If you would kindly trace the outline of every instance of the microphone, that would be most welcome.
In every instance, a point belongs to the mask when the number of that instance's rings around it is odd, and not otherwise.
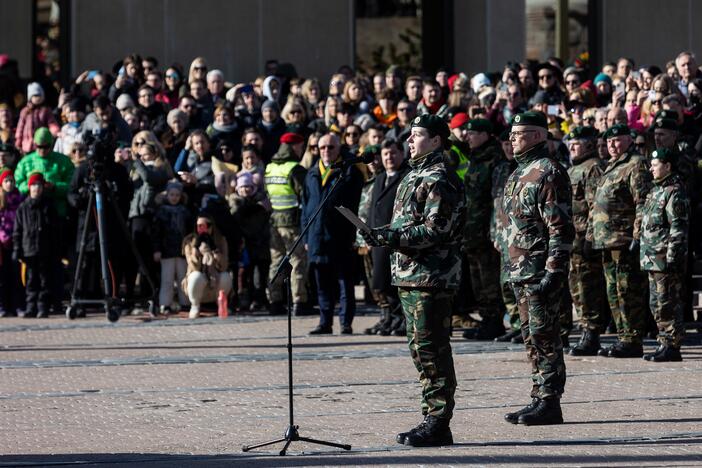
[[[351,166],[358,163],[369,164],[375,160],[375,155],[371,153],[364,153],[357,157],[344,159],[338,161],[332,164],[331,168],[343,168]]]

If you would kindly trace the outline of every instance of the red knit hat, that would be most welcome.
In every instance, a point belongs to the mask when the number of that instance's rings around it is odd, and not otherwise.
[[[10,176],[14,176],[12,171],[8,169],[6,169],[0,173],[0,184],[2,184],[7,177]]]
[[[460,113],[455,114],[453,118],[451,120],[449,125],[450,129],[453,129],[458,128],[466,124],[470,119],[468,115],[464,112],[460,112]]]
[[[34,173],[29,177],[28,182],[28,186],[30,186],[36,183],[42,184],[43,185],[45,181],[44,176],[40,173]]]
[[[283,134],[280,138],[280,143],[293,144],[302,143],[305,139],[300,135],[296,133],[288,132]]]

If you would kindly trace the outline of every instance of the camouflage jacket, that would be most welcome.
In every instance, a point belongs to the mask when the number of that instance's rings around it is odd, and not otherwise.
[[[466,219],[463,236],[463,247],[467,249],[476,249],[489,248],[490,242],[490,228],[493,208],[492,189],[492,176],[495,168],[504,158],[500,145],[492,139],[471,152],[469,157],[470,163],[464,177],[464,182],[466,201]]]
[[[364,184],[362,189],[358,212],[358,217],[363,221],[367,223],[371,202],[371,194],[376,176],[371,174]],[[357,230],[355,244],[359,247],[366,247],[366,243],[358,231]]]
[[[571,182],[573,222],[577,238],[584,238],[587,230],[589,212],[594,202],[598,182],[604,170],[605,164],[597,155],[597,152],[584,156],[581,160],[573,161],[573,165],[568,170],[568,174]]]
[[[598,184],[594,203],[589,213],[588,226],[586,239],[592,242],[595,249],[612,249],[628,247],[633,239],[639,239],[642,212],[646,196],[650,190],[651,176],[647,167],[647,162],[642,156],[629,153],[625,153],[615,160],[611,158]]]
[[[654,180],[653,187],[647,197],[643,211],[640,244],[640,265],[642,270],[649,271],[667,271],[673,269],[684,272],[687,260],[689,217],[690,208],[688,198],[684,188],[683,180],[675,173],[659,181]]]
[[[546,144],[542,143],[515,157],[519,165],[508,179],[504,194],[503,207],[508,217],[506,237],[509,246],[510,266],[510,282],[517,283],[539,281],[546,271],[567,273],[574,232],[572,220],[570,183],[566,170],[556,161],[549,156]]]
[[[696,155],[694,148],[690,148],[685,141],[677,144],[678,154],[677,171],[684,185],[692,206],[696,206],[700,198],[702,186],[702,167],[700,162]]]
[[[399,245],[392,254],[391,262],[392,284],[399,287],[458,289],[461,271],[460,241],[465,215],[465,202],[462,184],[452,169],[448,168],[445,156],[442,152],[436,151],[409,162],[411,169],[399,184],[395,200],[390,228],[398,238]]]
[[[509,264],[510,264],[508,243],[505,235],[508,222],[508,218],[503,207],[504,190],[508,179],[510,175],[517,167],[517,161],[504,159],[494,168],[492,179],[492,189],[491,194],[493,198],[493,206],[490,233],[490,238],[496,250],[500,253],[501,261],[501,271],[500,280],[502,284],[509,280]]]

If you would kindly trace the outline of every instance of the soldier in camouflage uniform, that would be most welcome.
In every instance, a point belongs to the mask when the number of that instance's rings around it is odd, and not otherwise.
[[[509,281],[510,262],[508,245],[506,235],[507,215],[503,208],[504,189],[508,178],[517,166],[509,137],[509,129],[502,132],[499,138],[505,158],[498,163],[493,171],[492,186],[493,209],[490,232],[490,237],[493,244],[500,256],[500,286],[502,297],[502,301],[509,317],[510,328],[505,334],[495,338],[495,341],[502,342],[510,341],[514,343],[523,343],[521,332],[521,323],[514,291]]]
[[[504,415],[507,421],[514,424],[536,425],[557,424],[564,422],[559,401],[565,386],[566,374],[562,343],[560,337],[559,311],[562,288],[566,286],[569,257],[574,235],[572,220],[570,183],[566,170],[550,156],[546,145],[547,123],[545,115],[539,112],[526,112],[513,117],[510,137],[518,166],[508,179],[504,194],[503,207],[508,216],[507,232],[510,260],[510,278],[518,303],[522,326],[522,333],[532,369],[532,402],[522,410]]]
[[[393,251],[391,263],[393,285],[397,286],[405,315],[410,352],[422,384],[422,412],[425,416],[424,421],[411,431],[398,434],[397,441],[409,446],[434,446],[451,444],[453,440],[449,426],[453,411],[456,380],[450,343],[450,323],[453,298],[458,287],[461,273],[460,241],[465,213],[465,202],[462,183],[448,166],[444,149],[450,129],[440,117],[428,114],[414,119],[408,140],[410,151],[410,170],[400,183],[395,200],[394,211],[390,227],[373,229],[372,233],[364,235],[369,245],[390,247]]]
[[[695,251],[702,253],[702,234],[700,230],[701,226],[698,220],[700,216],[700,203],[702,199],[702,168],[699,164],[696,150],[690,145],[688,140],[679,129],[677,112],[670,110],[661,110],[657,114],[649,130],[653,132],[656,148],[666,148],[676,153],[675,171],[683,182],[690,202],[690,221],[688,243],[687,271],[683,275],[683,292],[684,312],[688,317],[692,317],[693,287],[692,276]]]
[[[572,195],[573,220],[575,235],[570,261],[569,285],[573,303],[581,323],[582,335],[578,344],[570,350],[570,354],[576,356],[595,356],[600,348],[599,335],[605,332],[609,319],[608,309],[606,304],[605,285],[601,252],[594,251],[591,242],[585,239],[590,208],[593,203],[598,182],[604,170],[605,164],[598,156],[596,147],[597,131],[591,127],[576,127],[567,135],[572,163],[572,167],[568,171],[571,183]]]
[[[500,256],[492,247],[490,239],[490,228],[492,216],[492,176],[495,168],[504,158],[500,144],[491,136],[492,126],[487,119],[473,119],[466,124],[468,144],[470,148],[469,165],[463,181],[466,195],[466,220],[463,235],[463,244],[462,248],[469,270],[465,273],[469,274],[473,294],[476,299],[481,318],[479,327],[467,330],[462,334],[465,339],[491,340],[503,334],[501,293],[499,288],[500,268]]]
[[[650,187],[651,177],[644,157],[634,153],[629,128],[623,124],[616,124],[604,133],[611,158],[598,184],[593,205],[590,209],[586,239],[593,243],[593,248],[603,251],[603,258],[608,300],[618,335],[618,341],[610,347],[601,349],[598,354],[602,356],[623,358],[628,357],[639,357],[643,356],[642,339],[645,328],[647,313],[645,303],[647,281],[639,266],[639,240],[643,206]]]
[[[651,155],[651,172],[653,176],[653,187],[647,198],[643,212],[641,231],[640,262],[641,269],[648,272],[649,286],[649,303],[658,327],[658,340],[659,346],[653,353],[644,355],[644,359],[655,362],[681,361],[680,347],[684,336],[683,306],[681,294],[682,288],[682,275],[685,271],[687,259],[689,219],[689,203],[682,180],[674,170],[678,154],[666,148],[658,148]]]

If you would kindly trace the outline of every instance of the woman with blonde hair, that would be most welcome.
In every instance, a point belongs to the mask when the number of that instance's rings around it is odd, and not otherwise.
[[[203,57],[196,57],[191,63],[189,70],[188,80],[188,84],[193,82],[194,80],[198,79],[206,82],[206,77],[208,69],[206,59]]]
[[[323,99],[321,88],[319,80],[315,78],[311,78],[304,81],[301,88],[301,94],[307,103],[309,107],[313,106],[319,102]]]
[[[324,121],[327,128],[331,127],[332,125],[337,123],[336,115],[338,111],[341,107],[342,101],[338,96],[328,96],[326,101]]]

